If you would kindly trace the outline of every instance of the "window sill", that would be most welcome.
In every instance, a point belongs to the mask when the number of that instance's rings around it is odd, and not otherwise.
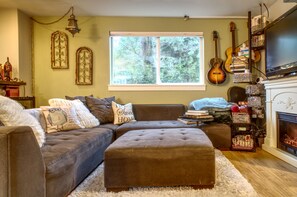
[[[178,85],[174,84],[158,85],[147,85],[144,84],[140,85],[109,85],[108,87],[108,91],[198,91],[205,91],[206,89],[206,85],[204,84],[196,84]]]

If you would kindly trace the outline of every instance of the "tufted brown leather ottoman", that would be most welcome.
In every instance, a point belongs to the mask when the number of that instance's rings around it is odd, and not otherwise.
[[[196,188],[212,188],[215,182],[215,158],[213,145],[206,135],[202,130],[195,128],[177,128],[173,129],[155,129],[133,130],[126,133],[109,146],[105,152],[105,157],[104,180],[107,191],[120,191],[129,189],[129,187],[164,186],[192,186]]]

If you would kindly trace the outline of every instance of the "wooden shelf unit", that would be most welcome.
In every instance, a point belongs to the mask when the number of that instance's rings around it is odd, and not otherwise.
[[[29,96],[25,97],[9,97],[14,100],[15,100],[21,104],[25,109],[35,108],[35,98],[34,96],[30,97]]]
[[[30,108],[34,108],[35,106],[35,97],[33,96],[26,96],[20,97],[19,92],[19,86],[27,85],[26,84],[26,82],[20,81],[22,82],[10,81],[0,81],[0,89],[4,90],[6,92],[6,96],[12,99],[17,101],[27,109]]]
[[[26,82],[22,82],[8,81],[0,81],[0,86],[17,86],[26,85]]]
[[[0,89],[4,90],[6,94],[5,95],[9,97],[17,97],[21,96],[19,94],[19,86],[26,85],[26,83],[24,82],[8,81],[0,81]]]
[[[253,31],[252,26],[252,20],[251,11],[249,11],[248,14],[248,39],[249,51],[249,55],[248,64],[250,72],[252,72],[252,55],[252,51],[260,51],[265,49],[265,36],[264,38],[265,33],[266,23],[265,24],[261,23],[260,27],[257,29]],[[253,39],[256,37],[260,37],[258,36],[262,36],[264,37],[263,42],[256,46],[253,45]]]

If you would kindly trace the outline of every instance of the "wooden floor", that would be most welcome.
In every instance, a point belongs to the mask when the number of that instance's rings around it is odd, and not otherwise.
[[[297,197],[297,169],[291,165],[281,160],[267,152],[259,148],[258,148],[256,152],[230,151],[221,151],[251,184],[258,193],[260,197]]]

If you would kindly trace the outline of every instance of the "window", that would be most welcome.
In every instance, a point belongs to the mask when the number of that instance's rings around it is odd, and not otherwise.
[[[204,80],[203,44],[203,34],[198,32],[194,33],[165,33],[128,32],[111,32],[110,35],[111,58],[110,83],[109,90],[191,90],[196,89],[200,90],[205,89]]]

